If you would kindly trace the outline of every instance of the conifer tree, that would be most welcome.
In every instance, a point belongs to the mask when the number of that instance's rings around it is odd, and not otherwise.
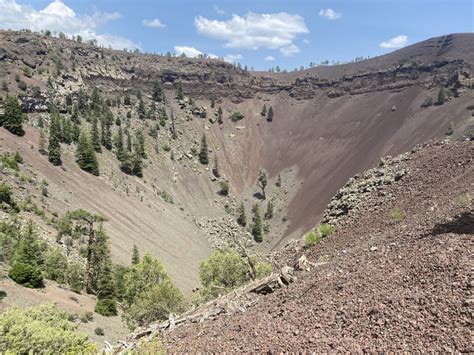
[[[134,243],[133,247],[132,256],[132,265],[136,265],[139,264],[140,260],[139,250],[138,249],[136,245]]]
[[[206,138],[205,134],[203,134],[201,142],[201,146],[199,156],[199,160],[201,164],[206,165],[209,163],[208,154],[208,147]]]
[[[127,150],[128,152],[132,152],[132,141],[131,136],[128,130],[126,131],[127,141]]]
[[[211,98],[211,102],[210,106],[211,108],[215,108],[215,101],[214,97]]]
[[[62,164],[60,153],[61,128],[60,123],[60,118],[58,112],[54,111],[51,116],[51,122],[49,131],[48,152],[48,160],[54,165],[58,166]]]
[[[258,174],[258,184],[260,187],[262,191],[263,200],[264,199],[266,199],[265,189],[267,185],[267,178],[266,173],[262,170],[260,170]]]
[[[215,154],[214,157],[214,165],[212,169],[212,172],[215,177],[218,178],[220,177],[220,174],[218,164],[217,156]]]
[[[273,216],[274,208],[272,200],[269,200],[267,204],[266,211],[264,217],[267,220],[271,219]]]
[[[77,103],[74,103],[72,108],[71,121],[74,123],[79,124],[80,122],[79,114],[78,105]]]
[[[101,151],[100,138],[98,128],[98,120],[96,115],[94,114],[92,118],[91,129],[90,137],[91,143],[95,151],[100,153]]]
[[[9,132],[18,136],[23,136],[25,133],[23,129],[22,124],[24,118],[19,101],[18,101],[17,97],[7,95],[5,105],[4,114],[2,119],[0,116],[0,125],[7,129]]]
[[[123,132],[122,127],[119,127],[118,133],[116,137],[116,144],[115,142],[116,150],[116,156],[119,161],[123,161],[125,157],[125,152],[124,143]]]
[[[142,120],[146,118],[146,109],[143,101],[140,97],[138,108],[138,115],[139,119],[143,119]]]
[[[100,107],[100,103],[101,101],[99,93],[97,89],[98,88],[94,88],[90,98],[91,100],[91,109],[94,111],[98,111]]]
[[[80,135],[80,125],[75,122],[73,122],[72,127],[72,135],[71,133],[72,141],[75,143],[77,143]]]
[[[243,202],[242,201],[238,209],[238,216],[237,221],[240,226],[245,227],[247,223],[245,209]]]
[[[96,312],[104,316],[112,316],[117,315],[117,311],[115,297],[115,286],[113,278],[112,267],[110,259],[110,255],[109,254],[99,271],[97,286],[97,301],[95,309]]]
[[[153,85],[153,89],[152,98],[154,101],[161,102],[163,97],[163,91],[161,85],[157,80]]]
[[[443,105],[445,101],[445,93],[443,88],[441,88],[438,94],[438,99],[437,101],[438,105]]]
[[[273,118],[273,109],[271,105],[268,110],[267,116],[267,120],[268,122],[272,122]]]
[[[264,104],[261,112],[261,116],[265,117],[267,114],[267,109],[265,104]]]
[[[221,107],[220,105],[218,109],[218,113],[217,122],[220,124],[224,123],[223,122],[223,117],[222,119],[223,111]]]
[[[62,116],[61,122],[62,120],[62,142],[69,145],[70,144],[72,143],[72,125],[71,121],[63,116]]]
[[[78,93],[78,97],[77,106],[79,111],[83,112],[87,110],[87,97],[85,93],[82,88],[81,88]]]
[[[258,204],[255,204],[252,209],[253,214],[252,221],[252,234],[256,242],[262,242],[262,224]]]
[[[176,99],[180,100],[184,99],[182,84],[180,80],[177,84],[176,89]]]
[[[144,159],[148,158],[147,157],[145,146],[145,138],[142,130],[137,130],[136,135],[136,139],[135,150],[140,157]]]
[[[43,129],[40,129],[39,134],[39,139],[38,150],[40,154],[45,155],[47,154],[46,145],[46,137]]]
[[[99,176],[99,167],[98,162],[95,151],[92,146],[90,141],[85,133],[81,133],[78,142],[76,152],[76,160],[81,169],[94,175]]]

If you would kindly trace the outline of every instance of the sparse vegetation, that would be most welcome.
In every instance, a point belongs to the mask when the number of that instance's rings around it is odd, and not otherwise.
[[[389,214],[390,217],[393,221],[398,222],[403,221],[405,218],[405,213],[399,208],[397,207],[390,209]]]
[[[241,112],[235,111],[235,113],[234,111],[230,117],[233,122],[236,122],[241,120],[245,117]]]

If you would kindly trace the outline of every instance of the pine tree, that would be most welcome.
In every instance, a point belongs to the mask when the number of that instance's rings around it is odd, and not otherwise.
[[[154,101],[161,102],[163,97],[163,91],[161,87],[161,85],[157,80],[153,85],[153,89],[152,98]]]
[[[183,88],[182,89],[182,84],[180,81],[177,83],[176,90],[176,99],[180,100],[184,99]]]
[[[439,105],[443,105],[445,101],[445,93],[443,88],[441,88],[438,94],[438,98],[437,103]]]
[[[282,183],[281,176],[280,173],[277,178],[276,185],[277,187],[281,187]]]
[[[267,116],[267,120],[268,122],[272,122],[273,118],[273,109],[271,105],[268,110]]]
[[[134,243],[133,247],[132,256],[132,265],[136,265],[139,264],[140,260],[139,250],[138,249],[136,245]]]
[[[128,130],[126,131],[127,141],[127,150],[128,152],[132,152],[132,141],[131,136]]]
[[[38,150],[40,154],[45,155],[47,154],[46,145],[46,137],[43,129],[40,129],[39,134],[39,139]]]
[[[54,111],[51,116],[51,122],[49,131],[48,150],[48,160],[54,165],[58,166],[62,164],[60,152],[60,143],[61,133],[60,118],[58,112]]]
[[[78,97],[77,106],[79,111],[83,112],[87,110],[87,97],[85,93],[82,88],[81,88],[78,93]]]
[[[211,98],[211,102],[210,106],[211,108],[215,108],[215,99],[213,98]]]
[[[260,187],[262,191],[262,195],[263,199],[266,199],[265,189],[267,185],[267,178],[266,173],[262,170],[260,170],[258,174],[258,184]]]
[[[199,156],[199,160],[201,164],[206,165],[209,163],[208,154],[208,148],[207,143],[206,136],[203,134],[201,142],[201,146]]]
[[[124,143],[123,132],[122,127],[119,127],[118,134],[117,134],[115,146],[116,146],[116,156],[119,161],[123,161],[124,160],[126,155],[125,152]]]
[[[104,316],[113,316],[117,315],[117,311],[115,297],[115,287],[112,270],[112,267],[110,259],[110,255],[108,255],[101,268],[98,276],[97,289],[97,301],[95,309],[96,312]]]
[[[242,201],[238,209],[238,216],[237,221],[240,226],[245,227],[247,223],[245,209],[243,202]]]
[[[255,204],[253,208],[252,209],[253,214],[252,221],[252,235],[254,236],[254,240],[259,243],[262,242],[262,224],[258,204]]]
[[[272,200],[269,200],[267,204],[266,211],[264,217],[267,220],[271,219],[273,216],[274,208]]]
[[[97,88],[94,88],[90,98],[91,100],[91,109],[94,111],[98,111],[100,108],[101,99],[99,94]]]
[[[78,105],[77,103],[74,103],[72,109],[71,119],[73,123],[79,124],[80,122],[79,114]]]
[[[147,157],[145,146],[145,138],[142,130],[137,130],[136,135],[136,139],[135,150],[140,157],[144,159],[148,158]]]
[[[138,115],[139,119],[143,119],[142,120],[146,118],[146,109],[143,101],[140,97],[138,108]]]
[[[62,117],[62,142],[69,145],[70,144],[72,143],[72,125],[71,121],[63,116]]]
[[[214,157],[214,165],[212,169],[212,172],[215,177],[218,178],[220,177],[220,174],[218,164],[217,156],[215,154]]]
[[[220,105],[218,109],[218,113],[217,122],[220,124],[224,123],[223,122],[223,117],[222,119],[223,111],[221,107]]]
[[[143,177],[143,167],[142,158],[139,152],[135,152],[132,157],[131,164],[132,174],[139,177]]]
[[[23,136],[25,133],[23,129],[22,124],[24,118],[19,101],[18,101],[17,97],[9,96],[7,94],[5,105],[4,114],[2,119],[0,116],[0,125],[7,129],[9,132],[18,136]]]
[[[80,135],[80,126],[75,121],[72,126],[72,141],[75,143],[77,143]]]
[[[95,151],[100,153],[101,151],[100,138],[98,128],[98,120],[96,115],[93,115],[92,120],[90,137],[91,143]]]
[[[87,172],[97,176],[99,175],[99,167],[97,158],[95,150],[94,150],[90,141],[85,133],[81,133],[78,142],[76,152],[76,160],[81,169]]]
[[[267,114],[267,109],[265,104],[264,104],[261,112],[261,116],[265,117]]]

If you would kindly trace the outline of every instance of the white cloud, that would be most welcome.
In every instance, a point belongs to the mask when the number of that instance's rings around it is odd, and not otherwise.
[[[304,40],[303,38],[303,43],[307,44],[311,43],[309,42],[311,41],[305,38]]]
[[[285,56],[291,56],[299,53],[300,51],[299,47],[293,44],[291,44],[291,45],[280,48],[280,52]]]
[[[319,13],[320,18],[321,17],[324,17],[329,20],[336,20],[342,17],[342,13],[338,13],[332,9],[328,8],[329,9],[321,9]]]
[[[383,42],[380,45],[381,48],[392,49],[396,49],[401,48],[407,45],[408,41],[408,37],[405,35],[400,35]]]
[[[84,40],[97,39],[98,45],[111,46],[116,49],[121,49],[125,48],[132,49],[139,48],[138,45],[126,38],[121,37],[108,34],[102,34],[96,32],[99,27],[110,21],[116,20],[121,17],[119,13],[115,12],[110,13],[106,12],[95,12],[91,14],[83,15],[78,15],[69,7],[60,0],[55,0],[43,9],[38,11],[27,5],[22,5],[13,0],[0,0],[0,27],[4,29],[10,29],[14,30],[25,29],[29,29],[33,31],[39,31],[47,29],[53,32],[63,32],[69,35],[81,35]]]
[[[167,26],[161,22],[158,18],[156,18],[151,20],[144,19],[142,22],[142,23],[145,27],[154,28],[163,28]]]
[[[231,54],[228,54],[223,58],[225,62],[231,63],[238,62],[242,59],[242,55],[240,54],[234,54],[236,55]]]
[[[225,13],[225,11],[221,8],[216,5],[214,5],[214,10],[215,10],[217,14],[222,15],[226,14]]]
[[[263,59],[266,61],[274,61],[275,59],[276,58],[270,55],[268,56],[267,56]]]
[[[225,41],[225,47],[230,48],[257,49],[261,48],[274,49],[292,45],[294,40],[297,35],[309,32],[304,20],[302,16],[289,14],[284,12],[271,14],[258,14],[249,12],[244,18],[234,14],[230,20],[225,21],[213,20],[205,18],[201,16],[195,18],[195,26],[198,32],[207,37]]]
[[[197,49],[193,47],[187,46],[175,46],[174,49],[176,53],[178,56],[184,54],[188,57],[196,57],[200,55],[203,55],[203,52],[202,52]]]

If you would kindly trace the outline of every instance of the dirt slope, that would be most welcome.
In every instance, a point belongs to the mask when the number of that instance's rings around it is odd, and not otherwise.
[[[327,264],[296,274],[297,280],[288,287],[266,296],[255,296],[256,304],[242,312],[199,323],[186,324],[164,335],[164,343],[169,352],[281,352],[314,351],[318,352],[415,351],[472,352],[471,306],[472,302],[471,251],[473,247],[474,227],[473,203],[474,187],[474,146],[472,142],[444,144],[431,144],[401,159],[396,168],[407,172],[400,180],[369,192],[360,192],[358,207],[345,217],[343,225],[332,235],[313,247],[294,254],[289,258],[295,260],[303,253],[314,263],[322,258],[330,260]]]
[[[270,176],[269,198],[275,198],[278,209],[262,244],[258,248],[265,251],[273,249],[317,224],[329,200],[349,177],[375,164],[381,156],[403,152],[430,138],[442,138],[451,127],[455,137],[462,136],[466,128],[473,125],[472,111],[465,109],[474,102],[471,68],[473,64],[474,34],[457,34],[432,39],[377,58],[342,66],[318,68],[295,73],[266,74],[249,72],[219,61],[158,56],[115,51],[86,44],[28,33],[0,31],[0,74],[8,83],[10,93],[20,93],[29,112],[29,124],[26,136],[20,139],[0,129],[0,149],[13,151],[19,149],[34,171],[50,182],[49,209],[60,213],[79,207],[103,214],[109,221],[106,226],[111,236],[113,257],[117,261],[128,264],[133,244],[160,257],[178,285],[188,293],[197,283],[198,265],[210,252],[209,232],[195,223],[201,219],[233,217],[224,210],[245,200],[248,210],[257,201],[264,209],[266,202],[252,197],[258,191],[255,181],[259,169],[266,169]],[[43,105],[55,104],[63,108],[67,94],[76,99],[80,88],[90,94],[95,86],[104,97],[112,98],[141,89],[147,107],[151,103],[150,97],[153,83],[159,79],[166,91],[168,113],[173,108],[179,139],[170,140],[169,121],[156,139],[146,137],[148,155],[143,180],[124,175],[110,152],[100,153],[101,177],[97,178],[80,171],[74,161],[74,146],[63,147],[64,169],[54,167],[38,152],[38,131],[36,127],[39,115],[48,116]],[[216,153],[222,175],[230,181],[231,197],[218,196],[218,182],[213,180],[210,168],[199,164],[195,154],[189,157],[192,148],[198,149],[203,132],[208,136],[211,157]],[[199,106],[205,106],[209,115],[206,119],[186,114],[174,97],[174,87],[178,81],[182,81],[185,94],[193,97]],[[420,108],[427,95],[436,98],[441,87],[452,90],[456,85],[460,96],[451,98],[443,105]],[[124,119],[127,110],[132,111],[131,130],[151,127],[152,121],[141,122],[136,116],[136,99],[134,105],[113,110],[115,115]],[[214,116],[209,105],[212,96],[224,110],[223,125],[210,121]],[[273,122],[267,122],[260,114],[263,104],[272,105],[275,113]],[[241,111],[246,117],[235,124],[229,118],[233,111]],[[19,90],[15,74],[29,86],[26,92]],[[280,190],[273,186],[279,173],[285,182]],[[170,193],[175,203],[166,203],[161,196],[163,192]],[[64,68],[59,76],[53,75],[59,61]],[[174,159],[162,147],[169,143]],[[34,86],[38,86],[41,95],[35,94]]]

